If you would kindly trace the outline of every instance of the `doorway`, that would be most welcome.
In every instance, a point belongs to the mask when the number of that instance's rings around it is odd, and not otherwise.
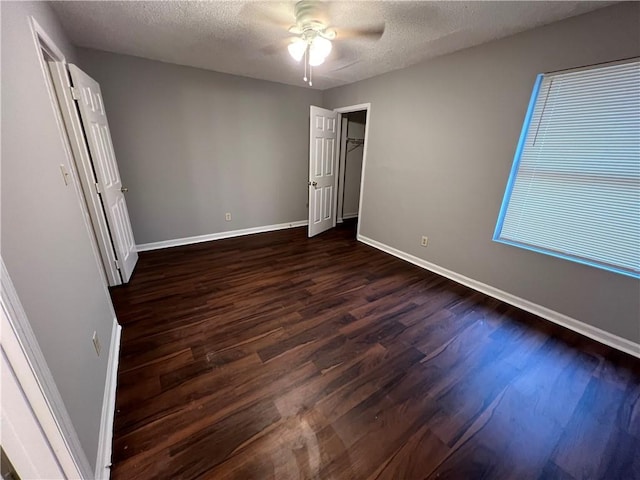
[[[309,197],[309,238],[346,222],[357,222],[356,237],[360,235],[363,201],[363,188],[365,177],[371,105],[367,103],[327,110],[313,105],[310,110]]]
[[[128,282],[135,267],[138,256],[124,195],[127,190],[121,183],[99,85],[75,66],[68,64],[61,52],[36,22],[32,19],[33,32],[40,55],[41,66],[51,101],[65,146],[72,160],[69,165],[59,165],[65,185],[73,185],[76,189],[88,228],[91,233],[92,246],[100,264],[107,286],[115,286]]]
[[[356,238],[360,235],[362,215],[364,184],[367,160],[367,148],[369,141],[369,127],[371,119],[371,103],[364,103],[328,110],[314,106],[310,107],[309,164],[309,238],[345,222],[356,223]],[[330,195],[318,195],[321,185]],[[319,179],[323,181],[322,186]]]
[[[337,197],[337,224],[345,222],[357,224],[359,212],[360,194],[366,123],[366,110],[357,111],[341,114],[341,135],[339,147],[339,157]]]

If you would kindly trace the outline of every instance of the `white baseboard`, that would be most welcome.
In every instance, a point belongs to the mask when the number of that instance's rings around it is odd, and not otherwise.
[[[640,358],[640,344],[631,341],[600,329],[555,311],[496,288],[449,270],[407,253],[362,235],[358,235],[357,239],[366,244],[425,269],[443,276],[463,285],[524,310],[595,340],[599,342],[634,356]]]
[[[118,323],[114,317],[109,352],[107,371],[102,410],[99,442],[96,463],[95,480],[108,480],[110,477],[110,472],[115,408],[117,379],[121,333],[122,328]]]
[[[308,220],[300,220],[286,223],[262,226],[203,235],[156,242],[141,244],[137,245],[137,251],[146,251],[172,247],[198,243],[235,237],[252,234],[269,232],[273,231],[304,226],[308,225]]]
[[[354,212],[356,213],[344,214],[343,213],[342,219],[345,220],[353,218],[357,218],[358,216],[358,212]]]

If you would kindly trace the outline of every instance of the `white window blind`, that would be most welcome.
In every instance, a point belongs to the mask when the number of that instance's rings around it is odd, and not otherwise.
[[[494,240],[596,266],[640,278],[640,60],[634,60],[626,63],[540,76],[536,83],[518,147],[495,233]]]

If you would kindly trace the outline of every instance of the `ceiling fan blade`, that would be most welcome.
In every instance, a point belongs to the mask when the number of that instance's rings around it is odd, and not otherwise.
[[[357,51],[347,45],[336,42],[332,51],[327,60],[327,67],[328,71],[333,72],[343,69],[359,61],[359,56]]]
[[[385,24],[383,23],[378,25],[370,27],[360,28],[337,28],[337,39],[341,39],[360,38],[371,40],[377,40],[383,36],[385,29]]]
[[[289,27],[288,31],[290,34],[299,36],[302,35],[304,30],[300,27],[298,25],[294,25],[290,27]]]
[[[267,6],[263,4],[255,2],[248,2],[243,5],[240,12],[241,16],[252,21],[256,21],[287,30],[295,22],[295,17],[292,9],[276,3]]]
[[[326,26],[330,22],[329,5],[330,2],[315,0],[303,0],[295,3],[295,17],[298,22],[307,23],[318,23]]]

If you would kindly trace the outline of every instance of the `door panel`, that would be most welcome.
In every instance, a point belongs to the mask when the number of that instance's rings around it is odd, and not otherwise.
[[[315,166],[314,172],[316,177],[322,176],[323,168],[323,163],[322,165],[324,154],[323,156],[323,152],[324,138],[316,138],[315,141],[315,153],[314,151],[315,156],[313,162]]]
[[[332,210],[331,205],[332,207],[333,194],[332,196],[333,190],[333,186],[328,186],[323,189],[324,192],[323,195],[324,204],[323,209],[323,220],[327,220],[332,218]]]
[[[310,147],[309,170],[309,237],[316,235],[332,227],[335,222],[335,213],[332,208],[334,203],[334,191],[336,162],[337,116],[335,112],[318,107],[310,106]]]
[[[335,165],[335,140],[332,138],[330,138],[325,140],[326,149],[324,153],[325,157],[325,175],[332,175],[334,174],[333,170]]]
[[[128,282],[135,267],[138,257],[118,168],[112,144],[110,133],[99,84],[73,64],[68,66],[74,86],[79,92],[78,107],[82,123],[85,131],[91,159],[97,178],[98,190],[104,209],[111,238],[116,254],[123,284]]]
[[[322,219],[321,217],[322,213],[322,189],[314,189],[313,192],[315,199],[314,211],[315,213],[313,219],[313,223],[315,224],[319,223]]]

